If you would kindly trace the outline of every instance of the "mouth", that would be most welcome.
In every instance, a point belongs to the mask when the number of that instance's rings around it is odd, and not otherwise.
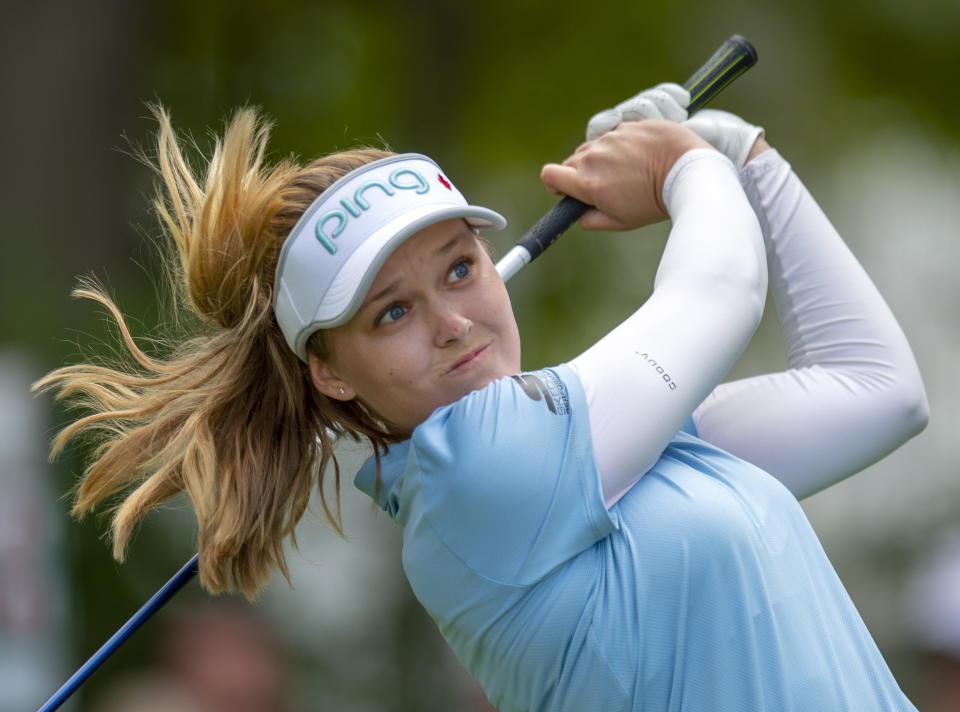
[[[478,361],[488,348],[490,344],[486,344],[466,354],[455,362],[448,370],[446,374],[453,374],[465,371],[473,364]]]

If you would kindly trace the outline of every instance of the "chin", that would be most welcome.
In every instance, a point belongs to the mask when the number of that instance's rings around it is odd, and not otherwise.
[[[470,393],[476,391],[481,390],[501,378],[508,374],[491,373],[479,376],[470,384],[465,386],[454,400],[457,400]]]

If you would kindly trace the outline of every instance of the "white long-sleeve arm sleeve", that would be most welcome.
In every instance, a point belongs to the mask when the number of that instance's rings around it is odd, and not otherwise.
[[[928,408],[922,381],[910,347],[893,314],[859,263],[786,161],[775,150],[767,150],[741,170],[740,178],[763,230],[770,282],[788,353],[789,370],[722,384],[696,409],[693,416],[701,438],[759,466],[780,479],[798,498],[806,497],[870,465],[922,430],[927,421]]]
[[[664,185],[663,198],[673,223],[658,269],[652,295],[636,312],[570,364],[579,377],[587,399],[591,432],[605,501],[611,506],[654,464],[682,424],[725,375],[749,341],[762,315],[767,279],[762,237],[758,221],[739,183],[733,165],[715,150],[697,149],[687,153],[674,165]]]

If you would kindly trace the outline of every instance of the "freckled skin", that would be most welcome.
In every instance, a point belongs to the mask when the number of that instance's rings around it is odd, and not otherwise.
[[[378,273],[359,312],[348,322],[324,333],[331,356],[325,363],[311,355],[310,366],[315,387],[329,397],[347,401],[357,396],[389,422],[402,429],[411,430],[435,410],[520,369],[520,337],[504,283],[479,240],[461,218],[436,223],[410,237],[392,253]],[[389,286],[389,293],[377,295]]]

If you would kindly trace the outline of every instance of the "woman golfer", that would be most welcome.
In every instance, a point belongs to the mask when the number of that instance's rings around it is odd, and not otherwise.
[[[196,328],[160,358],[140,351],[111,300],[92,285],[80,291],[110,308],[134,362],[128,370],[80,364],[55,371],[39,385],[83,398],[94,411],[60,433],[53,450],[83,431],[104,435],[76,492],[75,513],[128,489],[112,520],[115,554],[120,557],[134,525],[149,508],[184,490],[197,511],[201,581],[211,593],[237,588],[251,597],[275,568],[286,572],[283,547],[317,485],[330,520],[339,527],[336,499],[324,498],[321,479],[328,463],[339,488],[333,441],[344,436],[368,440],[375,453],[355,481],[403,527],[403,564],[412,588],[460,659],[500,710],[711,710],[911,710],[796,502],[879,459],[925,427],[928,406],[909,345],[878,292],[786,162],[764,142],[761,130],[723,112],[705,112],[683,125],[688,94],[677,85],[662,85],[594,118],[585,144],[562,164],[543,168],[546,187],[596,206],[581,222],[588,229],[627,230],[670,217],[672,227],[652,293],[625,322],[564,364],[521,373],[520,341],[509,298],[476,230],[505,226],[501,215],[469,204],[438,165],[422,155],[357,149],[303,164],[264,165],[267,130],[249,110],[235,115],[201,178],[192,173],[162,110],[157,163],[163,186],[156,207],[176,248],[171,265]],[[750,339],[763,310],[768,274],[790,356],[788,371],[721,385],[722,379]]]

